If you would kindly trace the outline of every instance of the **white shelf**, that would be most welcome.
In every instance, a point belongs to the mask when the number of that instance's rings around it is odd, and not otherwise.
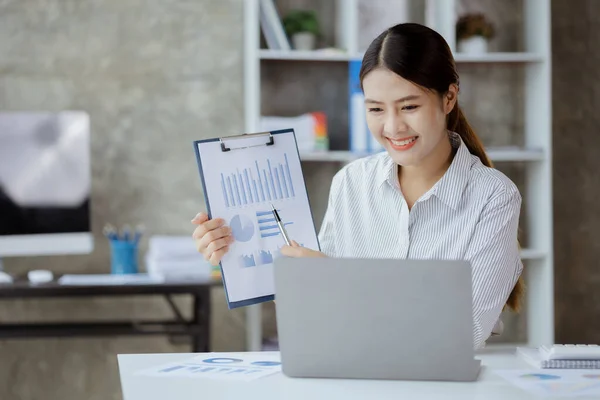
[[[284,51],[286,50],[277,50],[261,49],[258,53],[261,60],[278,60],[301,61],[312,61],[325,62],[323,61],[345,62],[353,60],[362,60],[363,53],[353,55],[339,51],[331,50],[300,51],[296,50]],[[520,52],[492,52],[480,55],[474,55],[458,53],[454,54],[456,63],[519,63],[542,62],[544,59],[542,55],[534,53]]]
[[[267,60],[279,60],[302,61],[349,61],[356,58],[347,53],[332,51],[303,51],[293,50],[289,51],[275,50],[269,50],[263,49],[258,52],[260,59]]]
[[[492,161],[497,162],[508,161],[512,162],[535,161],[540,161],[545,159],[545,155],[543,149],[510,147],[490,147],[485,150]]]
[[[543,251],[533,249],[529,249],[525,248],[521,250],[521,256],[522,260],[537,260],[544,259],[547,255],[547,253]]]
[[[498,147],[485,149],[493,162],[515,162],[538,161],[545,159],[544,152],[540,149],[526,149],[511,147]],[[359,153],[347,151],[321,151],[319,152],[304,152],[300,154],[301,160],[309,162],[338,162],[347,163],[372,154],[373,153]]]
[[[321,162],[340,162],[344,163],[351,162],[360,158],[371,155],[367,153],[356,153],[348,151],[316,151],[314,152],[301,152],[300,157],[302,161]]]
[[[475,55],[459,53],[454,54],[456,63],[528,63],[543,62],[544,58],[541,54],[522,52],[523,53],[517,52],[511,53],[511,52],[492,52],[480,55]]]
[[[526,342],[516,342],[512,343],[496,342],[488,342],[484,348],[477,350],[476,354],[486,354],[493,353],[499,351],[504,351],[502,352],[510,351],[514,351],[518,347],[530,347],[530,344]]]

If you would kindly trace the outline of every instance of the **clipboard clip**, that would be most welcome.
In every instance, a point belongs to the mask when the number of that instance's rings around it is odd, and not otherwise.
[[[274,144],[274,140],[272,134],[269,132],[260,132],[258,133],[253,133],[249,134],[247,133],[240,135],[235,136],[231,136],[224,138],[219,138],[219,140],[222,153],[233,150],[225,145],[224,140],[246,139],[250,137],[260,136],[264,136],[268,135],[269,140],[265,143],[257,144],[243,147],[235,148],[236,149],[242,149],[250,147],[270,146]]]

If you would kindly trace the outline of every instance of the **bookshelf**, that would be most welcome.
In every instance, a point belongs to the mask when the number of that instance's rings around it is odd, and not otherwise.
[[[520,112],[522,119],[518,145],[490,145],[482,138],[492,160],[503,165],[519,165],[523,172],[521,190],[524,200],[521,218],[525,233],[522,255],[525,267],[524,275],[527,287],[525,306],[527,345],[554,344],[553,234],[552,207],[552,146],[550,0],[523,0],[519,1],[522,29],[520,44],[511,48],[475,55],[458,53],[455,31],[455,22],[464,5],[462,0],[404,0],[412,9],[421,7],[414,21],[426,24],[442,34],[450,45],[462,77],[461,68],[514,68],[522,78],[519,84],[522,95]],[[363,52],[359,28],[362,0],[328,0],[327,7],[334,3],[333,12],[328,12],[329,23],[334,25],[330,46],[340,50],[317,50],[313,51],[277,50],[261,47],[260,0],[244,0],[244,52],[245,128],[247,132],[257,131],[265,105],[264,92],[270,83],[272,67],[290,71],[308,68],[312,71],[319,69],[319,76],[347,83],[347,77],[335,78],[350,61],[360,60]],[[369,154],[350,152],[342,140],[337,142],[335,147],[328,151],[302,152],[300,157],[306,165],[318,163],[340,166]],[[262,340],[262,319],[260,306],[247,307],[247,348],[251,351],[260,351]],[[346,135],[347,127],[339,124],[330,130],[338,135]],[[283,2],[288,8],[295,0],[275,0],[276,8]],[[296,0],[298,7],[313,3]],[[275,90],[284,91],[284,87],[278,81]],[[310,110],[298,109],[299,114]],[[514,6],[514,1],[504,7]],[[349,107],[347,102],[339,107]]]

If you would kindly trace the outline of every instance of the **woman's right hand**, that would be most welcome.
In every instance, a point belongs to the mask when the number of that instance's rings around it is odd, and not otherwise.
[[[209,219],[206,213],[200,212],[190,221],[197,226],[192,235],[197,249],[211,265],[218,265],[224,255],[228,250],[230,245],[234,239],[232,233],[231,228],[225,225],[225,221],[221,218]]]

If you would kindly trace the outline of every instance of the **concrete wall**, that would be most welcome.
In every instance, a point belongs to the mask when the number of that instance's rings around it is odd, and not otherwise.
[[[108,272],[108,250],[100,231],[105,221],[117,224],[144,222],[151,233],[190,234],[189,219],[204,206],[190,141],[218,134],[237,133],[243,129],[242,32],[242,0],[163,1],[159,0],[35,0],[0,1],[0,108],[11,110],[45,110],[84,109],[91,114],[93,137],[93,220],[97,246],[92,256],[24,258],[6,260],[6,269],[19,273],[34,268],[49,268],[57,272]],[[555,176],[557,341],[599,343],[600,281],[596,264],[600,250],[595,241],[599,217],[595,171],[600,168],[595,131],[599,128],[597,76],[600,3],[593,0],[573,2],[554,0],[553,5]],[[120,399],[116,361],[116,353],[188,351],[187,345],[174,346],[163,338],[130,338],[113,340],[95,339],[18,341],[0,341],[0,399]],[[521,92],[522,75],[517,66],[464,66],[460,70],[464,90],[460,100],[478,132],[488,144],[518,144],[522,137]],[[265,87],[264,112],[293,114],[303,106],[328,107],[336,129],[334,146],[344,147],[346,73],[341,64],[310,66],[315,76],[300,86],[282,75],[308,77],[293,63],[270,62],[264,66],[273,83]],[[127,302],[103,299],[69,302],[61,300],[0,303],[0,321],[14,321],[122,317],[165,318],[169,311],[162,300],[137,298]],[[484,7],[503,28],[491,46],[502,51],[520,48],[520,1],[503,2],[466,0],[459,3],[462,10]],[[244,312],[226,310],[222,291],[214,291],[213,348],[217,350],[240,350],[244,348]],[[337,166],[311,163],[304,168],[318,226],[325,206],[329,182]],[[503,340],[524,338],[523,317],[507,316],[508,331]],[[273,305],[264,305],[266,337],[274,333]],[[295,105],[273,95],[285,88],[293,89]],[[499,165],[519,183],[522,175],[519,168]],[[334,12],[330,5],[312,0],[298,0],[298,4],[323,5],[325,14]],[[289,9],[295,0],[277,1]],[[332,41],[332,31],[326,29],[325,41]],[[179,304],[190,307],[188,299],[180,298]],[[310,103],[316,93],[322,102]],[[301,89],[312,87],[315,93]],[[508,94],[510,101],[500,99]]]
[[[5,260],[5,269],[18,274],[34,268],[47,268],[59,273],[105,273],[109,271],[108,246],[101,233],[104,223],[145,223],[149,233],[189,235],[193,228],[189,221],[204,206],[192,141],[214,135],[239,133],[243,128],[242,0],[165,1],[161,0],[20,0],[0,2],[0,108],[7,110],[52,110],[75,109],[88,111],[91,117],[93,177],[92,211],[96,248],[91,256],[23,258]],[[116,362],[116,353],[189,351],[186,345],[172,346],[166,339],[137,337],[112,340],[97,339],[0,340],[0,400],[121,399]],[[126,318],[132,316],[149,319],[171,317],[163,299],[139,297],[128,301],[107,299],[0,302],[1,321]],[[215,349],[244,349],[243,312],[228,312],[222,291],[214,291],[213,345]],[[188,310],[191,306],[189,300],[182,296],[176,300]]]

